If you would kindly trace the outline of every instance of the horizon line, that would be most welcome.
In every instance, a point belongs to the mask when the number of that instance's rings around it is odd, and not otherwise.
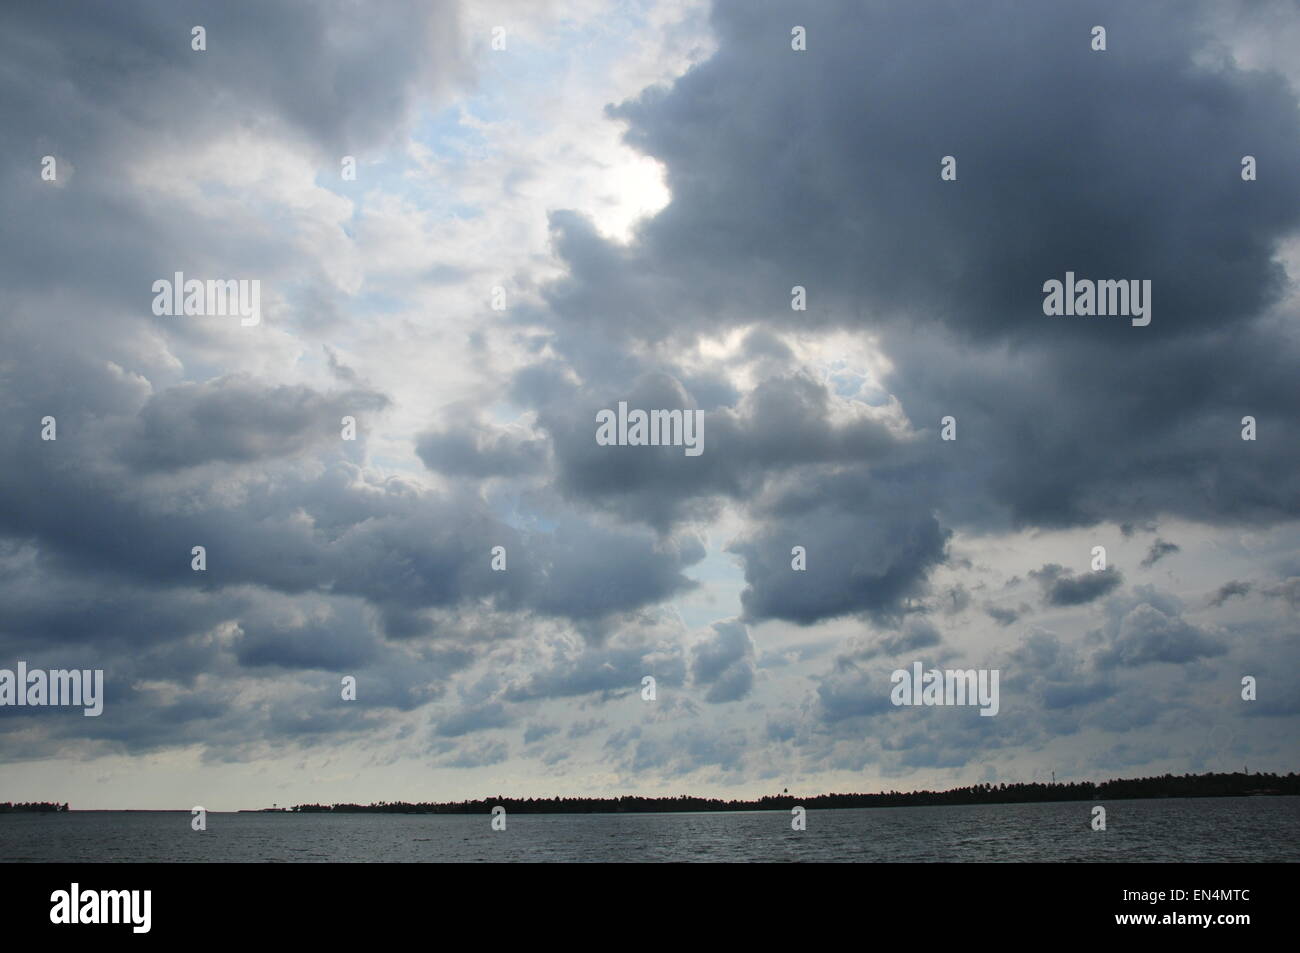
[[[745,798],[683,794],[669,795],[610,795],[494,796],[460,800],[432,801],[378,800],[366,804],[341,800],[329,803],[301,802],[282,807],[275,803],[270,807],[222,809],[204,809],[206,813],[403,813],[399,808],[425,808],[405,813],[465,813],[469,811],[442,810],[497,803],[552,804],[556,802],[572,802],[611,806],[622,802],[674,803],[684,801],[726,806],[722,810],[766,810],[773,801],[791,804],[846,799],[872,800],[899,798],[918,798],[968,797],[955,804],[1007,803],[995,799],[1004,792],[1042,789],[1046,791],[1141,784],[1161,786],[1164,790],[1107,798],[1100,792],[1096,796],[1114,800],[1165,797],[1282,796],[1300,793],[1300,783],[1294,784],[1295,790],[1206,793],[1176,793],[1170,788],[1196,782],[1242,778],[1300,779],[1295,770],[1287,773],[1235,771],[1177,775],[1169,773],[1135,778],[1112,778],[1105,781],[1053,781],[982,782],[944,789],[894,790],[870,792],[778,793]],[[0,813],[192,813],[196,808],[73,808],[65,801],[0,802]],[[924,804],[860,805],[858,806],[941,806]],[[1044,803],[1044,799],[1028,799],[1015,803]]]

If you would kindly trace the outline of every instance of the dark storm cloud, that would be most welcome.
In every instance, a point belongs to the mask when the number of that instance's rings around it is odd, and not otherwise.
[[[741,596],[746,619],[780,618],[806,625],[831,616],[862,613],[886,617],[894,615],[903,599],[923,593],[927,571],[943,559],[949,534],[929,511],[925,484],[902,475],[856,470],[820,476],[781,487],[756,505],[757,527],[728,548],[744,558],[746,587]],[[793,570],[791,551],[796,544],[807,549],[807,570]]]
[[[883,424],[867,419],[837,424],[829,419],[830,393],[824,384],[801,374],[766,377],[732,407],[703,408],[703,451],[697,456],[687,456],[681,447],[600,446],[595,440],[597,413],[626,401],[629,409],[697,409],[701,403],[676,376],[657,372],[644,374],[619,387],[602,388],[599,393],[558,381],[557,376],[533,367],[516,379],[516,396],[542,406],[538,422],[551,436],[558,465],[555,484],[568,499],[596,505],[628,521],[642,521],[664,531],[680,520],[712,516],[717,498],[749,499],[767,480],[795,467],[869,462],[884,456],[897,441]]]
[[[1039,570],[1030,570],[1030,576],[1036,578],[1042,587],[1046,604],[1053,606],[1073,606],[1087,604],[1113,591],[1121,585],[1123,580],[1122,574],[1112,566],[1104,570],[1073,574],[1058,564],[1046,564]]]
[[[611,111],[629,124],[628,142],[664,162],[673,200],[626,248],[605,241],[572,212],[553,216],[555,247],[570,273],[546,290],[552,345],[582,380],[597,388],[673,369],[670,355],[696,335],[756,321],[773,330],[842,327],[875,332],[895,370],[886,382],[916,426],[933,436],[942,415],[959,417],[956,444],[927,447],[933,508],[946,520],[983,527],[1086,525],[1110,518],[1139,524],[1165,511],[1213,521],[1263,520],[1300,513],[1300,490],[1286,477],[1300,462],[1300,449],[1279,435],[1298,423],[1292,376],[1297,347],[1269,311],[1285,289],[1276,249],[1300,222],[1300,135],[1294,93],[1279,75],[1242,71],[1225,59],[1201,55],[1216,39],[1201,32],[1198,6],[1098,3],[1084,11],[1021,3],[825,4],[799,13],[811,39],[808,53],[789,51],[789,12],[780,4],[723,1],[713,11],[719,52],[667,89],[655,88]],[[628,517],[662,521],[693,516],[702,497],[720,492],[751,498],[764,481],[726,431],[722,412],[715,445],[727,462],[657,460],[636,477],[631,463],[603,477],[584,420],[571,437],[556,427],[557,456],[568,492],[599,502],[618,489]],[[1069,270],[1081,276],[1146,278],[1154,283],[1154,321],[1144,329],[1117,318],[1044,318],[1042,283]],[[763,421],[774,445],[796,445],[817,427],[773,413]],[[1245,444],[1238,437],[1244,407],[1269,420],[1267,443]],[[1269,156],[1270,176],[1243,183],[1239,158]],[[1104,54],[1089,50],[1089,30],[1105,22],[1113,42]],[[755,337],[745,356],[780,357],[769,336]],[[789,311],[790,287],[808,287],[809,311]],[[939,159],[958,157],[958,181],[940,181]]]
[[[1092,3],[1086,11],[1005,1],[976,8],[953,2],[910,4],[829,2],[799,13],[811,47],[806,55],[791,54],[782,3],[719,2],[713,16],[720,52],[666,91],[652,90],[612,111],[630,123],[629,142],[665,162],[675,202],[643,232],[642,252],[686,279],[699,270],[688,263],[741,260],[741,256],[775,267],[767,280],[751,281],[752,269],[741,269],[725,293],[750,285],[749,301],[788,297],[789,284],[806,284],[832,313],[810,306],[809,320],[832,320],[835,307],[858,301],[879,313],[945,322],[967,339],[1012,337],[1056,350],[1063,337],[1144,350],[1152,341],[1121,332],[1120,321],[1049,321],[1041,315],[1042,281],[1067,269],[1089,276],[1149,276],[1159,290],[1163,341],[1255,314],[1278,292],[1272,244],[1300,221],[1300,170],[1279,168],[1277,178],[1253,191],[1242,187],[1239,145],[1282,159],[1297,154],[1294,96],[1280,76],[1241,72],[1222,62],[1197,67],[1192,58],[1212,38],[1199,34],[1195,7],[1167,4]],[[635,256],[578,245],[605,274],[642,264]],[[1115,42],[1101,55],[1088,48],[1092,23],[1104,22]],[[956,183],[940,181],[939,160],[950,153],[959,160]],[[1190,269],[1189,254],[1212,270],[1201,276]],[[746,235],[744,246],[728,246],[724,236]],[[564,288],[576,295],[581,273]],[[990,63],[1014,64],[1014,69],[989,69]]]

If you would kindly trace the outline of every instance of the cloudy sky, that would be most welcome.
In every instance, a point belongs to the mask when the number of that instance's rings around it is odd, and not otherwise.
[[[1300,769],[1300,386],[1300,13],[1294,4],[599,0],[492,2],[31,2],[0,12],[0,667],[104,669],[105,711],[0,707],[0,800],[61,800],[80,808],[240,808],[299,802],[515,796],[812,793],[1227,770]],[[1000,671],[1000,713],[890,705],[890,672],[913,664]],[[1152,281],[1152,321],[1043,314],[1043,282],[1066,275]],[[598,445],[595,414],[618,405],[702,410],[704,449]],[[174,276],[260,281],[262,319],[153,313],[153,282]]]

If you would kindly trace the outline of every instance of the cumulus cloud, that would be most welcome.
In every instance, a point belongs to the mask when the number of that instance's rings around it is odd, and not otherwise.
[[[1178,599],[1148,587],[1138,587],[1132,594],[1112,600],[1106,606],[1107,621],[1100,631],[1103,647],[1094,658],[1097,667],[1104,670],[1119,667],[1131,667],[1157,663],[1183,664],[1224,654],[1227,648],[1216,635],[1188,622],[1183,617]]]
[[[705,700],[714,703],[736,701],[748,695],[753,686],[755,669],[754,660],[754,645],[746,626],[738,621],[729,620],[713,623],[710,634],[692,647],[691,664],[692,678],[695,684],[708,687]]]

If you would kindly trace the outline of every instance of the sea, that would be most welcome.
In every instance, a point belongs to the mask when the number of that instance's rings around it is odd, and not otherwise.
[[[208,813],[206,831],[192,831],[190,812],[73,811],[59,814],[0,814],[0,862],[126,863],[131,862],[404,862],[1052,862],[1059,863],[1300,861],[1300,797],[1197,798],[882,808],[807,811],[805,830],[792,830],[792,816],[785,811],[631,814],[507,814],[505,830],[493,830],[490,815],[279,813]],[[1093,830],[1093,806],[1104,806],[1106,830]]]

